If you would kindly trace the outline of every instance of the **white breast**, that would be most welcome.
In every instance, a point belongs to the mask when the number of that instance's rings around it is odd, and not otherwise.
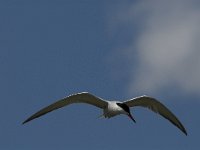
[[[121,114],[125,114],[126,112],[120,107],[115,103],[121,103],[117,101],[110,101],[108,102],[108,106],[104,111],[104,115],[107,119],[108,118]]]

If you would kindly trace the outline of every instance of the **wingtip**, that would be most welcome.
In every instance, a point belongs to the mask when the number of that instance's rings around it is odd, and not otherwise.
[[[22,121],[22,125],[23,125],[28,122],[27,120],[23,122]]]
[[[30,118],[26,119],[23,123],[22,121],[22,125],[23,125],[32,120],[33,119]]]

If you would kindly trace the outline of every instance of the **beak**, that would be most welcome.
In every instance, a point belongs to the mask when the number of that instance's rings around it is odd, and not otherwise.
[[[136,122],[132,115],[129,113],[128,116],[132,121],[133,119],[133,123],[134,121],[136,124]]]

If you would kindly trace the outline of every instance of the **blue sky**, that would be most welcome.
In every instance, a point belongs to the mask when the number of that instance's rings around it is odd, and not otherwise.
[[[163,149],[180,149],[184,150],[193,149],[199,149],[199,128],[200,124],[199,113],[200,97],[199,93],[200,89],[200,55],[199,30],[200,20],[199,13],[200,3],[195,0],[143,1],[113,1],[67,0],[31,1],[13,0],[7,1],[1,0],[0,5],[0,66],[1,70],[0,77],[1,104],[0,114],[1,120],[0,133],[0,149],[9,150],[58,149],[62,150],[67,149],[75,150],[98,149],[110,150],[127,149],[150,150]],[[119,116],[109,119],[96,119],[102,112],[91,106],[78,104],[67,107],[46,115],[25,125],[20,125],[24,120],[39,109],[65,96],[82,91],[87,91],[105,99],[118,100],[124,100],[145,94],[156,97],[176,114],[188,131],[187,137],[166,120],[144,108],[136,108],[131,111],[137,121],[136,125],[125,116]]]

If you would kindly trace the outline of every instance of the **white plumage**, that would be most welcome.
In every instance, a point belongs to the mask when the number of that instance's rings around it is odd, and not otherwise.
[[[83,93],[79,93],[71,95],[60,100],[42,109],[31,116],[23,122],[23,124],[28,122],[45,114],[52,111],[65,106],[75,103],[84,103],[92,105],[97,107],[101,109],[103,109],[103,116],[106,118],[114,117],[114,116],[122,114],[126,115],[135,122],[135,121],[130,112],[129,106],[130,107],[140,106],[148,108],[153,111],[159,114],[168,120],[181,130],[186,136],[188,134],[187,133],[183,125],[171,111],[161,103],[155,99],[151,97],[146,96],[142,96],[131,99],[123,102],[117,101],[112,101],[104,100],[101,98],[95,96],[87,92],[81,92]]]

